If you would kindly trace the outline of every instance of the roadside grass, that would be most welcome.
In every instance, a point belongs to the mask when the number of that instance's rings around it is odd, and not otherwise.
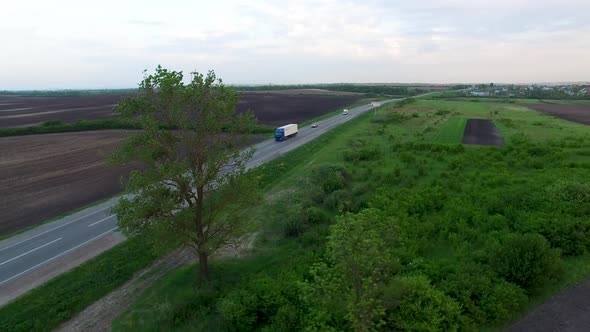
[[[253,250],[246,257],[214,260],[214,281],[206,285],[195,282],[197,265],[168,272],[113,323],[115,331],[138,330],[303,330],[309,320],[319,319],[316,308],[327,299],[310,295],[309,288],[318,287],[331,297],[328,321],[320,321],[336,330],[351,328],[345,311],[353,305],[345,290],[331,290],[315,283],[312,271],[326,258],[325,245],[339,214],[351,218],[368,207],[395,224],[395,232],[401,243],[392,244],[398,276],[425,276],[443,303],[456,303],[460,317],[449,314],[437,306],[421,306],[430,300],[423,292],[412,303],[413,317],[434,318],[429,328],[445,330],[440,321],[463,330],[497,330],[552,294],[588,276],[590,272],[590,232],[584,212],[590,207],[585,200],[575,204],[563,199],[570,190],[578,190],[582,198],[590,192],[587,176],[588,166],[578,160],[586,160],[590,145],[587,127],[547,116],[514,104],[421,100],[400,108],[382,107],[378,115],[369,112],[269,164],[259,178],[271,194],[255,215],[260,221],[259,237]],[[534,287],[503,275],[494,261],[497,252],[508,244],[507,240],[531,234],[542,234],[546,245],[561,250],[561,257],[538,276],[544,282]],[[494,119],[509,144],[501,148],[437,143],[443,127],[458,128],[449,119],[471,117]],[[383,309],[398,321],[404,319],[395,306]],[[555,224],[556,220],[578,229],[584,236]],[[545,130],[538,130],[537,121],[543,121]],[[416,323],[412,317],[406,324]]]
[[[459,144],[461,143],[465,127],[467,120],[462,117],[450,117],[439,129],[434,141],[435,143],[450,144]]]

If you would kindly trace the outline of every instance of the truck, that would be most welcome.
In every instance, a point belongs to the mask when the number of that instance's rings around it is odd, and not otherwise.
[[[378,102],[371,102],[370,105],[372,107],[379,107],[381,104]]]
[[[344,109],[342,113],[342,115],[348,115],[349,113],[348,109]]]
[[[277,142],[286,140],[287,139],[294,136],[298,133],[298,125],[296,124],[289,124],[276,128],[274,137]]]

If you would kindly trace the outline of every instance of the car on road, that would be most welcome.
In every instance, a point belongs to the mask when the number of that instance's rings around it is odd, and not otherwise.
[[[349,113],[348,109],[344,109],[342,113],[344,115],[348,115]]]
[[[317,128],[318,124],[317,126],[317,123],[313,123],[311,126],[311,128]]]

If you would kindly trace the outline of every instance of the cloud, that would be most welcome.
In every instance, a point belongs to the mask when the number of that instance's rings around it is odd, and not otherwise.
[[[98,85],[135,86],[143,69],[153,68],[158,64],[185,71],[216,69],[226,82],[247,83],[357,82],[394,81],[406,82],[513,81],[561,81],[588,80],[590,49],[590,2],[586,0],[504,0],[490,1],[452,0],[431,0],[396,2],[385,0],[288,0],[284,1],[256,0],[217,0],[213,2],[182,0],[172,1],[166,6],[156,6],[150,1],[131,0],[125,1],[104,0],[99,3],[85,4],[72,0],[57,0],[50,3],[23,0],[3,5],[4,16],[0,23],[0,42],[7,46],[0,54],[0,89],[93,87]]]

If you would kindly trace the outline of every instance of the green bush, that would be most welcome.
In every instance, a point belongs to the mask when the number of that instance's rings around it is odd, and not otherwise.
[[[387,324],[389,329],[398,329],[402,331],[458,331],[461,327],[460,312],[460,308],[459,304],[447,295],[431,286],[427,278],[423,276],[404,276],[396,279],[388,286],[384,290],[383,300],[387,315]]]
[[[523,289],[513,284],[503,281],[495,285],[491,293],[484,297],[481,304],[481,308],[487,313],[487,321],[496,324],[502,323],[514,317],[516,313],[520,312],[528,302],[528,297]]]
[[[529,290],[556,276],[560,270],[560,256],[559,251],[555,249],[551,249],[549,244],[543,236],[538,234],[521,234],[511,236],[507,241],[506,240],[496,252],[491,261],[498,275],[510,282]]]

